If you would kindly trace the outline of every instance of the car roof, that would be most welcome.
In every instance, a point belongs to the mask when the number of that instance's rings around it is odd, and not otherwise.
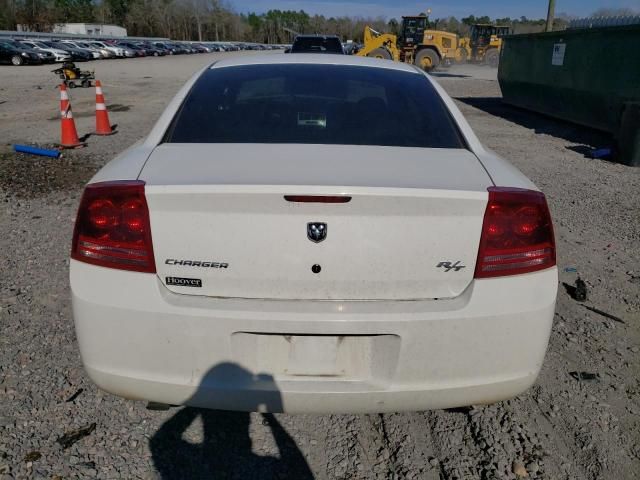
[[[401,71],[412,73],[420,73],[415,67],[409,64],[374,58],[351,55],[334,55],[307,53],[289,53],[291,54],[269,55],[262,54],[256,55],[236,56],[221,60],[211,65],[211,69],[240,66],[253,65],[274,65],[297,64],[343,65],[369,67]]]

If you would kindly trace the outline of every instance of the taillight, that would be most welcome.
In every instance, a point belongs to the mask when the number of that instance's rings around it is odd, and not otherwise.
[[[143,181],[113,181],[90,184],[86,187],[81,200],[76,221],[72,245],[71,257],[76,260],[105,267],[142,272],[156,273],[152,244],[148,209],[145,197]]]
[[[548,207],[544,195],[540,192],[524,189],[501,187],[490,187],[488,204],[485,212],[475,274],[475,278],[485,278],[526,273],[548,268],[556,265],[555,244],[552,224]]]

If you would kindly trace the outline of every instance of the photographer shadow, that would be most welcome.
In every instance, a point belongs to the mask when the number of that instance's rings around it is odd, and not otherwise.
[[[262,423],[269,426],[279,452],[279,457],[258,455],[253,452],[249,431],[251,420],[249,411],[280,412],[283,408],[280,394],[271,375],[255,375],[233,363],[223,363],[212,368],[203,379],[197,391],[185,404],[190,406],[182,408],[163,424],[149,442],[154,464],[161,479],[314,479],[311,471],[302,453],[293,440],[271,413],[262,413]],[[184,434],[199,416],[203,429],[202,443],[193,443],[184,439]],[[221,395],[225,395],[222,400],[224,408],[243,410],[239,411],[208,410],[200,407],[208,405],[209,400],[215,396],[219,405]],[[221,393],[220,385],[230,385],[229,395]],[[240,386],[243,391],[251,391],[241,395],[235,394]]]

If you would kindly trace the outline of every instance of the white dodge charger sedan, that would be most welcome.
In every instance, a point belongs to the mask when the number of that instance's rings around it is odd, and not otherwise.
[[[86,187],[79,207],[72,245],[70,276],[76,332],[87,375],[102,389],[127,398],[228,410],[306,412],[376,412],[418,410],[490,403],[515,396],[533,384],[542,365],[552,325],[557,289],[557,274],[553,228],[545,197],[520,171],[483,147],[449,96],[427,74],[407,64],[341,55],[290,54],[231,57],[200,70],[177,94],[147,137],[101,169]]]

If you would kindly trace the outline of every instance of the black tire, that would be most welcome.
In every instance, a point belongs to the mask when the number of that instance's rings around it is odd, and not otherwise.
[[[440,63],[440,57],[434,50],[430,49],[422,49],[415,55],[414,64],[418,66],[426,71],[430,71],[438,67]]]
[[[392,56],[390,52],[385,48],[376,48],[367,54],[368,58],[369,57],[384,59],[391,60]]]
[[[68,83],[68,87],[72,89],[77,87],[76,86],[76,85],[74,81],[69,81]]]
[[[636,102],[632,102],[625,105],[620,124],[620,128],[618,133],[619,161],[626,165],[634,167],[640,167],[640,103]]]
[[[14,55],[11,57],[11,61],[12,65],[17,66],[19,66],[23,64],[24,62],[23,58],[19,55]]]
[[[81,82],[81,86],[84,88],[88,88],[91,87],[91,81],[89,80],[82,80]]]
[[[467,63],[468,59],[468,54],[466,49],[462,48],[460,49],[460,53],[459,55],[460,59],[458,62],[461,64]]]
[[[484,59],[484,63],[489,66],[493,68],[497,68],[499,64],[499,51],[496,49],[491,49],[486,52]]]

